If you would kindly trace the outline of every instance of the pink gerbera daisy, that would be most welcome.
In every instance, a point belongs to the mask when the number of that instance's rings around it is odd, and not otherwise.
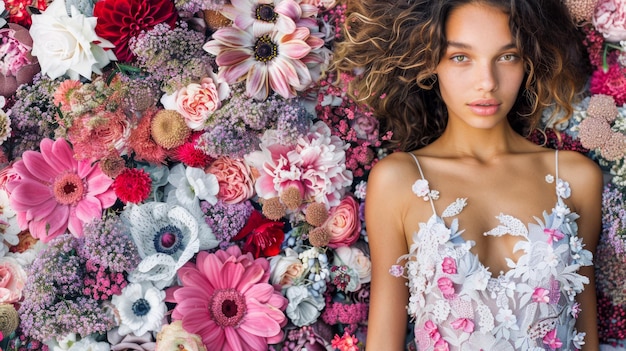
[[[101,171],[99,164],[85,160],[77,161],[69,144],[63,139],[43,139],[40,144],[41,152],[27,151],[23,153],[22,158],[12,166],[18,176],[7,183],[11,205],[16,212],[20,230],[29,229],[33,236],[46,242],[63,233],[67,230],[75,236],[80,238],[83,234],[83,224],[101,216],[103,210],[113,205],[117,199],[111,186],[113,180]]]
[[[182,320],[184,329],[202,337],[203,343],[215,350],[255,350],[264,351],[268,349],[268,345],[280,342],[284,334],[281,328],[287,321],[283,312],[288,302],[268,281],[270,273],[268,261],[264,258],[254,259],[251,254],[242,254],[238,246],[232,246],[225,250],[220,250],[213,254],[203,251],[199,252],[195,263],[188,263],[179,269],[178,276],[182,286],[168,289],[166,301],[178,303],[172,313],[172,319]]]
[[[322,39],[312,36],[309,29],[305,27],[299,27],[289,34],[277,31],[256,37],[248,31],[233,27],[225,27],[220,29],[213,34],[213,39],[203,46],[206,51],[216,56],[216,62],[219,67],[218,78],[230,84],[246,79],[246,93],[250,96],[260,100],[267,98],[271,89],[285,98],[295,97],[297,91],[302,91],[310,85],[313,80],[306,62],[311,60],[310,55],[317,55],[316,50],[322,47],[324,43]]]

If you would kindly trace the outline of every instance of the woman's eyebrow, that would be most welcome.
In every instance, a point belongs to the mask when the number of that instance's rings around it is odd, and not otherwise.
[[[447,46],[450,47],[454,47],[460,49],[472,50],[472,46],[468,44],[460,42],[452,41],[447,41]],[[501,51],[518,48],[515,44],[516,43],[510,43],[505,45],[500,48]]]

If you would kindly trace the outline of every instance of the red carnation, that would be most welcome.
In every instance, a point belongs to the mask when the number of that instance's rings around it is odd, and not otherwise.
[[[261,212],[253,211],[246,224],[236,236],[232,240],[240,240],[246,237],[246,241],[243,247],[243,251],[252,253],[255,258],[276,256],[280,251],[283,240],[284,240],[283,223],[278,221],[272,221],[262,216]]]
[[[150,194],[152,181],[148,173],[141,169],[131,168],[127,168],[116,177],[112,185],[116,195],[123,203],[133,203],[137,204],[142,202],[147,199]]]
[[[213,160],[212,158],[201,150],[196,147],[196,142],[199,137],[204,133],[202,132],[193,132],[188,141],[182,145],[175,149],[175,158],[180,161],[184,164],[191,167],[201,168],[205,168],[210,165]]]
[[[126,62],[131,61],[134,57],[128,45],[131,38],[138,36],[143,31],[147,31],[151,29],[159,23],[168,23],[173,29],[177,19],[177,13],[173,1],[169,0],[104,0],[95,3],[93,14],[97,19],[97,24],[95,30],[99,36],[112,42],[115,46],[114,51],[119,61]]]

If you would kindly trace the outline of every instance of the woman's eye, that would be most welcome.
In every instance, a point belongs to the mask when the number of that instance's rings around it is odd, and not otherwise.
[[[464,55],[456,55],[450,58],[455,62],[463,62],[467,61],[467,57]]]
[[[513,61],[517,59],[517,56],[513,54],[506,54],[502,56],[501,55],[501,60],[504,61]]]

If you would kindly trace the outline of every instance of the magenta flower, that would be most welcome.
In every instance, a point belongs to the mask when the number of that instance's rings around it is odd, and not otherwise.
[[[184,329],[191,333],[199,335],[206,346],[216,350],[268,350],[268,345],[282,341],[283,333],[281,328],[287,321],[283,312],[288,302],[268,281],[270,274],[268,261],[263,258],[255,260],[251,254],[242,254],[238,246],[232,246],[225,250],[220,250],[213,254],[203,251],[199,252],[195,263],[188,263],[179,269],[178,276],[182,286],[169,289],[166,301],[178,303],[172,313],[173,320],[182,320]]]
[[[299,27],[289,34],[277,31],[256,37],[250,32],[234,27],[225,27],[220,29],[213,34],[213,39],[203,46],[206,51],[216,56],[216,62],[219,66],[218,79],[232,84],[246,79],[246,95],[262,100],[269,95],[270,89],[286,98],[295,97],[297,91],[301,91],[307,88],[313,81],[309,68],[306,63],[312,59],[308,55],[316,55],[315,50],[321,48],[324,43],[322,39],[312,36],[309,29],[305,27]]]
[[[63,139],[56,140],[44,139],[40,145],[41,152],[27,151],[23,153],[22,158],[14,164],[13,168],[17,176],[7,183],[12,208],[17,212],[18,224],[22,230],[28,229],[33,236],[47,242],[68,230],[76,237],[83,237],[83,224],[101,216],[103,210],[113,205],[116,199],[114,191],[110,187],[113,181],[102,172],[98,163],[92,164],[89,160],[77,161],[69,144]]]
[[[556,335],[557,330],[555,329],[554,329],[549,332],[543,337],[543,343],[548,346],[551,350],[555,350],[561,347],[562,346],[562,342],[561,341]]]

